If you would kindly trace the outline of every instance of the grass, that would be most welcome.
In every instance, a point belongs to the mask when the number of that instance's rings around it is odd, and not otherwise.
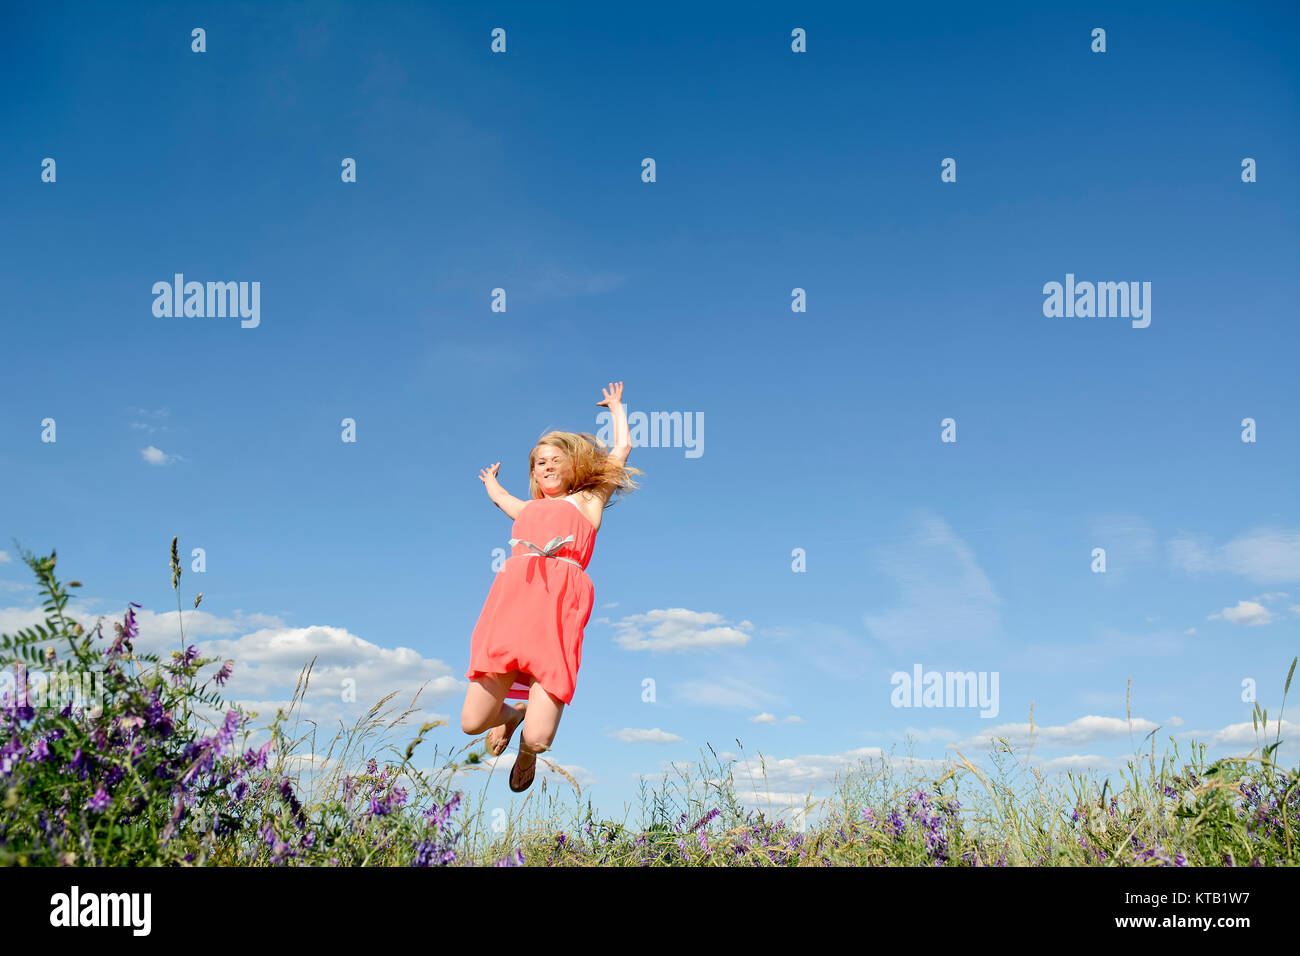
[[[341,726],[321,752],[320,728],[299,713],[315,661],[304,665],[288,709],[278,711],[261,746],[250,745],[252,716],[220,696],[235,661],[203,680],[199,673],[214,662],[184,640],[168,661],[135,651],[135,603],[129,606],[113,640],[64,616],[69,590],[53,574],[57,555],[39,558],[20,550],[45,594],[46,622],[0,639],[0,667],[97,672],[103,680],[103,700],[41,702],[6,693],[0,716],[0,863],[12,865],[621,866],[1271,866],[1297,863],[1300,775],[1275,763],[1282,732],[1246,756],[1207,761],[1203,743],[1156,758],[1154,731],[1114,784],[1074,774],[1051,782],[1004,738],[992,750],[993,773],[982,772],[962,754],[935,773],[915,774],[916,761],[865,760],[836,780],[830,798],[809,800],[786,821],[780,809],[755,810],[741,795],[767,792],[766,758],[759,754],[760,780],[734,776],[751,762],[710,751],[696,767],[675,767],[654,790],[642,783],[638,824],[598,816],[577,782],[543,756],[534,788],[505,807],[488,804],[487,787],[494,766],[481,737],[440,754],[445,721],[425,722],[405,746],[388,742],[408,731],[417,700],[403,711],[386,696],[350,728]],[[172,581],[180,605],[180,565],[172,539]],[[1267,732],[1268,712],[1255,704],[1254,726]],[[1296,667],[1294,658],[1283,686],[1283,708]]]

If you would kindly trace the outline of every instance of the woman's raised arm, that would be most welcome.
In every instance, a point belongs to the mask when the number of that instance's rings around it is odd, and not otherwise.
[[[511,495],[501,486],[496,477],[500,465],[500,461],[481,470],[479,477],[484,483],[487,492],[491,500],[513,520],[516,519],[527,503]]]
[[[621,382],[612,382],[602,390],[605,398],[596,404],[610,408],[612,421],[614,426],[614,446],[609,455],[623,465],[626,461],[631,449],[628,421],[622,401],[623,383]]]

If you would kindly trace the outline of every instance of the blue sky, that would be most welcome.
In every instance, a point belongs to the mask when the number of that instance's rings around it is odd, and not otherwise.
[[[145,646],[177,646],[167,547],[204,548],[207,570],[183,576],[187,636],[205,651],[238,659],[231,696],[274,713],[309,656],[320,655],[304,714],[337,727],[392,691],[451,724],[435,742],[457,747],[470,637],[511,523],[487,498],[477,472],[498,459],[503,486],[526,498],[529,448],[549,428],[596,432],[602,385],[622,379],[628,413],[675,412],[704,427],[698,454],[675,444],[633,449],[641,489],[607,511],[589,570],[597,593],[576,692],[551,752],[608,816],[635,805],[639,779],[720,751],[757,807],[828,795],[835,775],[911,739],[919,773],[962,754],[981,765],[995,736],[1026,747],[1031,706],[1036,733],[1029,759],[1049,775],[1088,769],[1113,779],[1135,750],[1198,739],[1213,757],[1256,747],[1243,680],[1275,718],[1287,665],[1300,648],[1300,444],[1297,440],[1297,11],[1283,3],[1248,7],[1110,4],[947,6],[921,17],[897,6],[675,5],[613,11],[605,5],[253,4],[11,10],[0,41],[3,342],[7,380],[0,412],[0,631],[38,619],[40,601],[12,542],[58,558],[63,578],[81,578],[85,619],[141,602]],[[155,316],[153,285],[178,273],[195,282],[259,282],[260,320]],[[1150,283],[1150,320],[1044,316],[1044,285],[1072,281]],[[893,707],[891,674],[922,671],[998,674],[998,714],[961,707]],[[486,793],[504,807],[513,742]],[[206,29],[206,53],[190,52],[192,28]],[[1094,27],[1106,29],[1106,53],[1090,52]],[[791,52],[794,28],[806,29],[807,53]],[[506,53],[489,50],[495,27],[506,29]],[[356,160],[356,183],[340,181],[344,157]]]

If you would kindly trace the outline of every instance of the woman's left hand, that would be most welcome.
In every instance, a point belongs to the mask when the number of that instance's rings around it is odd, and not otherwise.
[[[604,395],[604,399],[596,404],[599,406],[606,406],[613,410],[615,402],[621,404],[623,385],[621,381],[616,383],[612,382],[607,387],[602,390]]]

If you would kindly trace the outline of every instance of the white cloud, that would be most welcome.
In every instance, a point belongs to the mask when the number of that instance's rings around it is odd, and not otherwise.
[[[151,445],[141,450],[142,457],[147,463],[157,466],[163,466],[179,460],[183,460],[180,455],[168,454],[159,449]]]
[[[783,719],[779,719],[773,714],[765,712],[749,718],[752,723],[763,724],[790,723],[803,723],[803,719],[796,715],[789,715]]]
[[[0,564],[11,563],[12,559],[10,555],[6,552],[0,549]]]
[[[1192,574],[1199,574],[1213,571],[1234,573],[1261,583],[1286,583],[1300,581],[1300,531],[1260,528],[1239,535],[1217,549],[1203,536],[1183,535],[1170,540],[1167,546],[1170,561],[1174,566]]]
[[[663,744],[683,741],[682,737],[665,732],[658,728],[648,729],[625,728],[613,734],[616,739],[626,743],[642,743]]]
[[[626,650],[641,651],[689,651],[744,646],[751,638],[745,631],[754,627],[749,621],[743,621],[734,626],[729,626],[721,615],[713,612],[696,612],[681,608],[655,609],[645,614],[632,615],[612,624],[619,632],[614,642]]]
[[[1161,725],[1141,718],[1131,720],[1090,715],[1073,720],[1069,724],[1052,726],[1033,725],[1032,741],[1034,746],[1060,747],[1077,746],[1102,740],[1133,738],[1140,740]],[[1005,738],[1014,748],[1027,748],[1031,743],[1030,724],[1026,722],[998,725],[963,742],[961,747],[992,746],[998,738]]]
[[[1209,746],[1253,749],[1265,744],[1272,744],[1279,734],[1279,721],[1270,716],[1266,727],[1260,726],[1257,731],[1252,720],[1229,725],[1221,729],[1212,731],[1197,730],[1182,732],[1179,736],[1205,743]],[[1296,739],[1300,729],[1300,724],[1283,718],[1280,722],[1280,732],[1284,749],[1290,751],[1296,748]]]
[[[988,646],[999,630],[999,598],[972,551],[941,518],[925,515],[919,521],[919,530],[904,546],[880,548],[876,564],[882,577],[892,580],[901,600],[898,608],[881,614],[863,614],[863,621],[871,636],[897,655],[907,653],[908,659],[939,648],[960,646],[964,651]]]
[[[1273,619],[1269,611],[1257,602],[1251,601],[1239,600],[1236,607],[1225,609],[1207,616],[1207,620],[1225,619],[1231,623],[1252,626],[1268,625]]]

